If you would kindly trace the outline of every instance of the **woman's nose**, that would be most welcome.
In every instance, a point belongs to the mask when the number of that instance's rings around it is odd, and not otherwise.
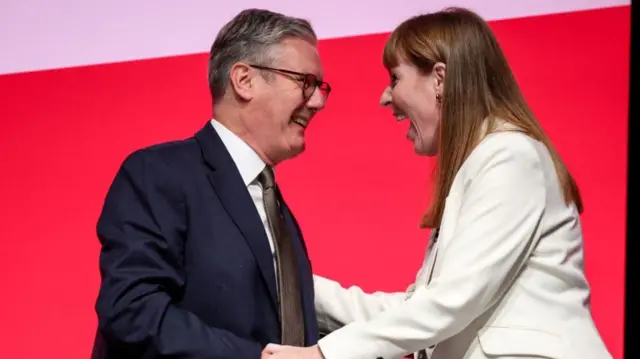
[[[383,92],[380,99],[380,105],[385,107],[389,107],[391,104],[391,89],[388,85]]]

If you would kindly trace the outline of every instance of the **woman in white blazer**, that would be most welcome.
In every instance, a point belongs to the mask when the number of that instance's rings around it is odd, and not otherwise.
[[[392,109],[397,120],[411,120],[408,135],[418,155],[437,156],[434,200],[423,221],[423,227],[432,228],[432,238],[422,267],[406,293],[365,293],[357,287],[343,288],[338,282],[315,276],[316,304],[321,330],[329,333],[315,347],[303,348],[269,345],[263,355],[273,359],[296,358],[353,359],[397,358],[413,353],[417,358],[448,359],[528,358],[567,359],[607,359],[611,357],[594,324],[589,308],[590,292],[583,266],[583,243],[580,216],[582,205],[578,189],[570,174],[528,107],[492,31],[482,19],[470,11],[455,8],[407,19],[391,34],[384,51],[384,62],[392,81],[380,101]]]

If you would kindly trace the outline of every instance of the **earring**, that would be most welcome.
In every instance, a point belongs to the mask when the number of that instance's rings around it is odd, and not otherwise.
[[[442,100],[442,95],[440,94],[436,94],[436,100],[438,104],[441,104]]]

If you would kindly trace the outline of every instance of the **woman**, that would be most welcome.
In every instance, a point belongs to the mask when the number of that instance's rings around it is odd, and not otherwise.
[[[346,290],[334,281],[316,277],[316,304],[321,328],[330,334],[320,340],[317,347],[296,348],[271,345],[266,348],[272,359],[291,358],[359,359],[396,358],[417,352],[419,357],[425,357],[424,348],[430,348],[432,359],[540,358],[559,359],[604,359],[611,358],[593,322],[589,306],[590,291],[583,269],[583,243],[579,215],[583,206],[576,184],[526,104],[504,56],[488,25],[477,15],[467,10],[456,8],[408,19],[391,34],[384,51],[384,63],[391,76],[391,84],[382,95],[381,104],[391,107],[397,120],[409,119],[411,124],[408,135],[419,155],[438,156],[434,199],[421,224],[434,232],[424,265],[407,293],[385,293],[367,294],[355,286]]]

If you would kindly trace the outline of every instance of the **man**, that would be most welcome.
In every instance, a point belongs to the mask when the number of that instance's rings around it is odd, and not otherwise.
[[[124,161],[107,195],[97,228],[102,247],[100,262],[102,281],[96,307],[100,325],[92,358],[244,358],[259,358],[267,343],[284,343],[301,346],[314,345],[318,336],[311,269],[301,233],[275,182],[272,167],[304,151],[306,128],[315,113],[324,107],[330,88],[322,79],[323,72],[316,46],[316,36],[309,22],[268,11],[252,9],[243,11],[221,29],[211,49],[209,64],[209,83],[214,105],[213,117],[193,138],[159,145],[137,151]]]

